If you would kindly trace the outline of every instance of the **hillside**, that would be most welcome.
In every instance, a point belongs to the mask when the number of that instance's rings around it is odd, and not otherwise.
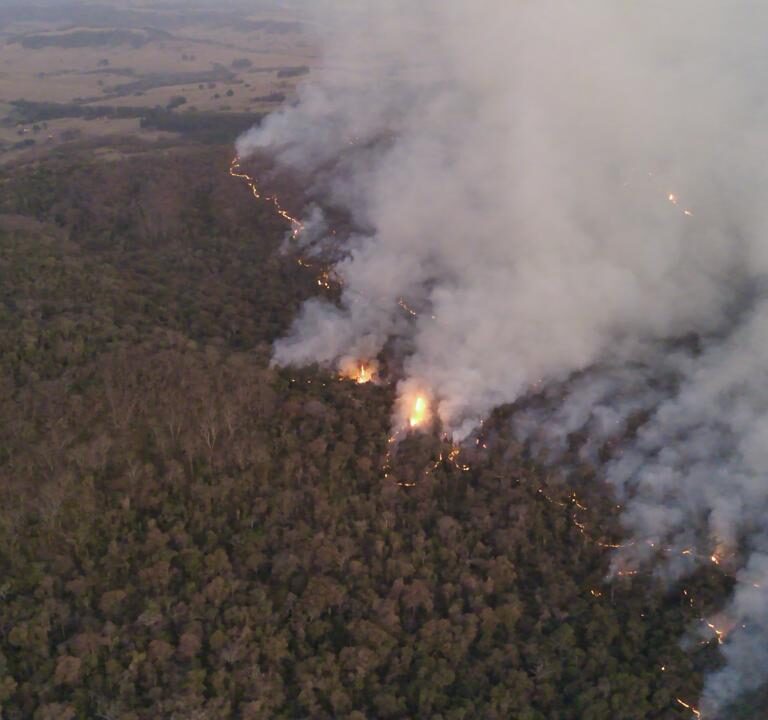
[[[462,453],[466,469],[448,459],[446,445],[428,434],[407,439],[388,460],[392,388],[341,381],[315,368],[298,372],[269,368],[270,343],[286,330],[300,302],[319,290],[313,272],[280,251],[285,224],[228,174],[228,147],[162,144],[152,147],[127,141],[115,147],[69,146],[39,162],[9,166],[3,170],[0,230],[0,704],[8,720],[268,718],[487,718],[532,720],[670,720],[692,716],[676,699],[697,699],[703,672],[717,664],[716,641],[685,652],[678,640],[721,602],[729,582],[715,569],[703,570],[683,587],[664,588],[641,574],[606,583],[612,544],[620,538],[614,500],[586,467],[554,475],[510,439],[503,409],[487,424],[487,447]]]

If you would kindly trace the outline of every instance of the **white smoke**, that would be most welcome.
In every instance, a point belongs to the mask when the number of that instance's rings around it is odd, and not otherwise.
[[[275,345],[278,364],[347,363],[351,357],[374,358],[393,337],[406,352],[401,390],[417,387],[431,399],[444,429],[461,440],[496,406],[592,367],[569,387],[558,412],[534,419],[543,438],[562,443],[569,431],[588,426],[596,438],[610,436],[640,410],[651,416],[607,474],[630,497],[625,523],[639,537],[685,547],[707,527],[710,541],[740,558],[744,567],[729,613],[738,626],[724,647],[727,668],[710,679],[706,700],[714,707],[767,679],[758,662],[768,646],[768,579],[766,573],[768,490],[768,304],[763,300],[768,257],[766,93],[768,4],[755,0],[644,0],[641,4],[608,0],[448,0],[337,2],[322,7],[325,61],[294,105],[273,115],[237,143],[241,156],[267,148],[281,166],[318,178],[327,202],[347,210],[360,231],[345,242],[346,256],[334,269],[345,287],[339,304],[314,299],[305,305],[288,337]],[[710,339],[699,351],[671,351],[669,341],[691,334]],[[676,377],[672,393],[652,378]],[[408,403],[399,403],[398,423],[406,423]],[[401,299],[419,313],[415,319],[402,311]]]

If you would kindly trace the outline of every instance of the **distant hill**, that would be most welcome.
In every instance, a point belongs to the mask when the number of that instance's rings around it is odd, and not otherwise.
[[[109,5],[74,3],[69,0],[62,0],[54,4],[46,2],[21,4],[16,1],[9,4],[0,4],[0,29],[9,24],[24,22],[53,22],[76,27],[135,29],[148,27],[169,31],[191,24],[200,24],[226,26],[245,32],[263,31],[271,33],[299,32],[303,26],[300,22],[287,20],[251,20],[247,17],[259,8],[257,3],[247,3],[239,7],[228,5],[226,9],[214,2],[199,3],[195,6],[187,3],[160,5],[151,9],[123,8]],[[164,13],[161,8],[174,11]]]
[[[99,47],[111,47],[121,45],[129,45],[135,48],[141,47],[155,40],[167,39],[171,37],[167,32],[153,29],[136,30],[116,29],[107,29],[99,30],[81,29],[64,32],[56,32],[28,35],[12,39],[8,42],[16,42],[29,49],[40,49],[48,47],[76,48]]]

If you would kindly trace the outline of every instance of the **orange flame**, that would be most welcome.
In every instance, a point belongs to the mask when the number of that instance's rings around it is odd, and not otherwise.
[[[723,645],[736,624],[733,620],[722,613],[721,613],[710,619],[701,618],[701,622],[705,624],[708,629],[713,633],[716,638],[719,645]]]
[[[372,371],[364,364],[360,364],[359,371],[356,380],[357,384],[364,384],[370,382],[372,379]]]
[[[713,623],[706,620],[704,621],[707,626],[715,635],[717,639],[718,644],[722,645],[725,641],[727,631],[719,628]]]
[[[366,384],[372,382],[376,379],[378,370],[377,364],[373,361],[361,360],[352,360],[342,363],[340,373],[342,379],[347,379],[352,380],[358,384]]]

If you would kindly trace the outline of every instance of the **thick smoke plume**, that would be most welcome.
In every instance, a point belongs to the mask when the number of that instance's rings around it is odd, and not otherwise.
[[[275,362],[342,364],[357,358],[375,358],[390,341],[405,355],[401,397],[417,391],[430,399],[442,427],[460,441],[493,409],[543,387],[563,387],[557,410],[521,419],[521,430],[558,446],[571,431],[588,428],[595,438],[621,437],[630,417],[641,411],[646,421],[606,472],[628,501],[626,524],[639,540],[668,544],[673,550],[708,544],[742,570],[728,612],[736,628],[723,647],[726,668],[709,679],[704,703],[712,711],[766,680],[768,661],[768,295],[766,83],[768,5],[762,0],[645,0],[641,2],[542,0],[396,0],[324,4],[316,26],[324,34],[325,62],[294,106],[277,113],[238,141],[240,155],[268,149],[280,165],[315,178],[327,201],[348,211],[360,231],[346,240],[336,272],[345,287],[339,304],[314,299],[305,305],[290,334],[275,346]],[[668,561],[673,575],[692,569],[679,560]],[[405,400],[394,422],[405,424],[408,410]]]

